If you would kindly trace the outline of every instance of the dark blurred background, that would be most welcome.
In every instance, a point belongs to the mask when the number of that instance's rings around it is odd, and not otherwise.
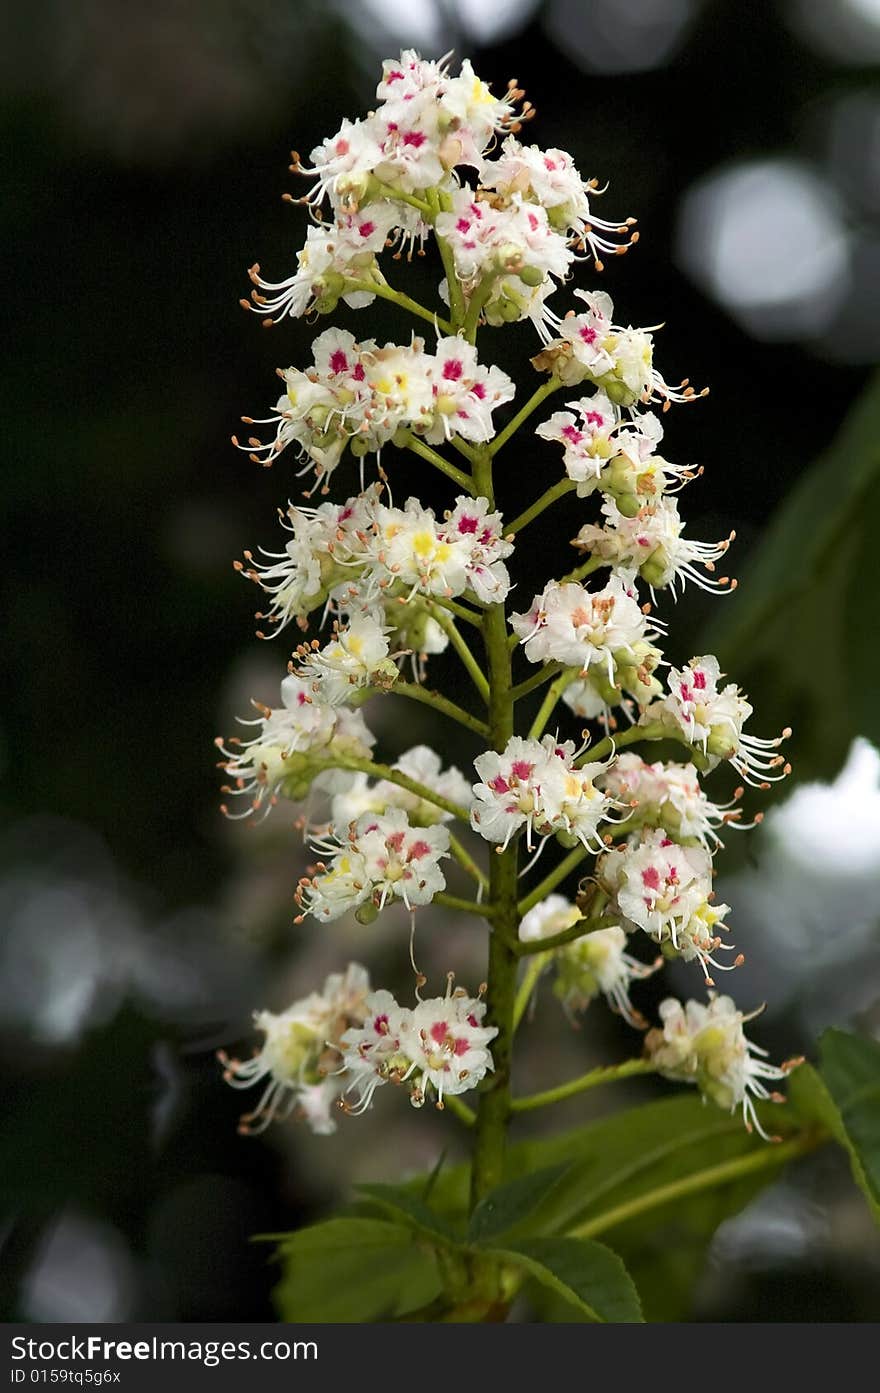
[[[692,535],[712,540],[735,527],[741,591],[731,599],[686,596],[673,613],[669,653],[678,662],[712,642],[754,700],[759,734],[795,724],[793,799],[730,849],[728,897],[750,959],[735,987],[741,1006],[770,1001],[759,1039],[782,1055],[813,1049],[817,1031],[832,1022],[879,1030],[880,794],[876,690],[878,403],[870,372],[880,353],[880,26],[879,0],[328,0],[160,0],[135,8],[104,0],[37,0],[7,9],[0,52],[7,248],[4,505],[8,543],[0,582],[7,637],[0,742],[3,776],[0,845],[0,1079],[6,1096],[0,1156],[0,1287],[7,1320],[270,1319],[274,1270],[252,1233],[288,1229],[329,1209],[352,1179],[390,1178],[433,1162],[445,1136],[441,1118],[414,1118],[389,1099],[333,1141],[291,1125],[253,1141],[235,1135],[239,1097],[222,1085],[213,1050],[247,1039],[252,1008],[283,1008],[350,955],[369,961],[379,982],[403,981],[405,925],[387,914],[374,929],[293,930],[292,890],[306,856],[281,808],[260,829],[220,818],[212,741],[254,697],[273,703],[287,650],[253,638],[254,593],[231,570],[243,547],[277,542],[276,508],[302,488],[287,457],[264,473],[227,443],[243,410],[259,417],[277,396],[273,368],[304,361],[314,329],[299,323],[265,332],[237,306],[255,258],[272,280],[288,275],[306,228],[303,214],[282,204],[290,145],[304,152],[371,104],[380,59],[409,44],[434,57],[453,48],[499,89],[516,75],[539,110],[527,139],[571,149],[584,175],[611,181],[601,213],[639,216],[641,244],[603,274],[622,323],[660,324],[658,359],[666,377],[711,384],[709,400],[667,416],[669,458],[707,466],[682,502]],[[841,1162],[825,1155],[774,1187],[715,1237],[698,1290],[675,1314],[680,1319],[870,1319],[880,1308],[880,1252]],[[583,1033],[572,1035],[549,996],[521,1077],[524,1087],[633,1048],[624,1028],[596,1006]],[[529,534],[521,596],[567,565],[574,510]],[[432,970],[483,975],[473,927],[440,915],[426,952]],[[527,437],[504,455],[503,503],[515,510],[556,466]],[[368,715],[391,755],[437,732],[423,714],[389,699]],[[481,352],[518,374],[537,344],[530,326],[483,335]],[[363,338],[408,333],[381,304],[343,321]],[[388,454],[397,502],[410,491],[443,503],[449,495]],[[438,276],[433,262],[409,273],[428,299]],[[444,733],[444,753],[465,769],[473,751]],[[432,680],[458,680],[444,658]]]

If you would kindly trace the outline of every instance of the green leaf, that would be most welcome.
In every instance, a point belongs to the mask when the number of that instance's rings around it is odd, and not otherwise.
[[[620,1112],[559,1136],[522,1142],[510,1148],[506,1163],[506,1180],[512,1181],[546,1167],[569,1165],[539,1209],[542,1232],[561,1234],[582,1223],[608,1221],[612,1226],[600,1231],[620,1254],[638,1285],[647,1319],[681,1320],[689,1318],[689,1297],[715,1229],[776,1177],[787,1156],[744,1130],[740,1115],[732,1116],[702,1102],[694,1092],[680,1095]],[[760,1170],[671,1200],[663,1198],[664,1186],[712,1171],[714,1167],[753,1154],[761,1158]],[[450,1217],[466,1214],[468,1178],[466,1168],[453,1167],[438,1179],[432,1198],[435,1209]],[[803,1119],[793,1107],[769,1107],[769,1128],[787,1137],[803,1130]],[[629,1221],[614,1219],[615,1210],[633,1199],[659,1200]]]
[[[338,1218],[292,1233],[280,1246],[279,1253],[284,1265],[284,1275],[273,1294],[281,1319],[288,1322],[353,1323],[395,1319],[428,1304],[438,1296],[442,1285],[435,1257],[428,1246],[409,1227],[380,1220],[361,1218]]]
[[[519,1267],[579,1311],[586,1319],[596,1322],[641,1322],[642,1316],[638,1294],[622,1260],[607,1247],[594,1241],[568,1238],[535,1238],[519,1242],[493,1254]]]
[[[821,1075],[839,1115],[844,1144],[850,1155],[854,1178],[866,1196],[874,1217],[880,1222],[880,1043],[835,1029],[824,1032],[820,1042]]]
[[[475,1208],[470,1220],[469,1239],[475,1242],[485,1241],[515,1228],[519,1228],[541,1211],[557,1184],[570,1168],[570,1164],[562,1163],[534,1171],[497,1187],[484,1197]]]
[[[458,1238],[449,1223],[431,1210],[422,1198],[401,1187],[375,1183],[355,1186],[357,1192],[392,1218],[395,1222],[404,1224],[429,1237],[439,1238],[446,1242],[457,1242]]]
[[[865,496],[880,477],[880,375],[876,376],[856,403],[829,449],[802,474],[798,483],[787,496],[763,531],[761,544],[749,559],[748,574],[732,602],[718,611],[711,630],[713,642],[724,655],[745,653],[766,627],[795,602],[806,581],[815,578],[863,508]]]

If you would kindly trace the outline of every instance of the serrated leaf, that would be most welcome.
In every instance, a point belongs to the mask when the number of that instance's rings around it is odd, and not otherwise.
[[[597,1322],[641,1322],[642,1316],[638,1294],[623,1262],[618,1255],[601,1243],[570,1238],[535,1238],[523,1240],[495,1251],[494,1255],[518,1266],[577,1309],[589,1320]]]
[[[497,1187],[484,1197],[475,1208],[471,1217],[468,1236],[471,1241],[480,1242],[522,1226],[545,1206],[555,1187],[570,1168],[569,1164],[563,1163],[533,1171]]]
[[[410,1227],[381,1220],[354,1217],[333,1219],[290,1234],[278,1249],[285,1271],[273,1294],[280,1316],[284,1321],[308,1323],[355,1323],[394,1319],[427,1305],[438,1296],[442,1285],[435,1257],[430,1248]]]
[[[440,1238],[445,1242],[458,1242],[457,1236],[448,1222],[441,1216],[434,1213],[420,1196],[397,1186],[372,1183],[355,1186],[357,1193],[384,1211],[390,1218],[430,1237]]]
[[[820,1058],[821,1076],[837,1110],[844,1134],[843,1141],[850,1155],[854,1177],[867,1199],[875,1218],[880,1222],[880,1044],[873,1040],[834,1029],[825,1032],[820,1041]]]
[[[664,1186],[752,1153],[766,1155],[767,1165],[758,1172],[690,1195],[686,1199],[661,1202],[632,1221],[607,1229],[608,1238],[636,1278],[647,1319],[681,1320],[689,1318],[689,1295],[715,1229],[775,1178],[786,1157],[745,1131],[741,1118],[702,1103],[694,1092],[642,1105],[555,1137],[525,1141],[510,1147],[505,1167],[508,1181],[549,1166],[569,1164],[570,1169],[558,1180],[540,1213],[542,1232],[562,1234],[576,1225],[611,1214],[626,1202],[652,1192],[662,1196]],[[466,1168],[453,1167],[439,1179],[432,1198],[435,1208],[449,1217],[466,1213],[468,1177]],[[803,1129],[803,1119],[793,1106],[770,1108],[770,1126],[785,1137]]]

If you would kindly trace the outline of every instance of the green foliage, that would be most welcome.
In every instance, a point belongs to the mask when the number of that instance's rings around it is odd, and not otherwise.
[[[792,1074],[786,1106],[767,1105],[761,1119],[784,1140],[778,1147],[746,1132],[738,1115],[727,1115],[690,1093],[629,1109],[555,1137],[525,1140],[509,1148],[504,1182],[483,1198],[468,1220],[469,1167],[461,1164],[402,1186],[364,1184],[357,1189],[358,1216],[330,1220],[287,1237],[279,1249],[286,1273],[275,1294],[284,1320],[357,1322],[384,1319],[494,1319],[503,1314],[525,1281],[539,1319],[550,1321],[641,1321],[687,1319],[709,1242],[719,1224],[743,1208],[790,1161],[832,1137],[849,1152],[855,1178],[880,1219],[880,1045],[834,1029],[821,1040],[821,1072],[805,1063]],[[380,1211],[382,1218],[364,1217],[362,1210]]]
[[[825,1032],[820,1041],[821,1073],[839,1118],[842,1137],[836,1127],[830,1127],[837,1139],[842,1140],[849,1154],[854,1178],[866,1197],[875,1219],[880,1223],[880,1043],[833,1029]]]
[[[357,1323],[395,1319],[428,1304],[439,1294],[442,1284],[435,1254],[407,1224],[353,1217],[337,1218],[293,1233],[282,1242],[278,1253],[284,1265],[284,1276],[273,1294],[281,1319],[292,1322]]]
[[[736,680],[759,694],[764,720],[793,726],[797,735],[797,769],[801,777],[834,775],[853,737],[861,733],[880,745],[880,707],[874,697],[880,674],[875,646],[868,641],[880,600],[873,522],[880,493],[880,379],[878,375],[858,401],[829,449],[804,474],[775,514],[751,557],[739,593],[716,612],[702,640],[705,651],[714,651]],[[829,723],[828,710],[842,714],[843,718]],[[821,638],[821,661],[816,660],[816,636]]]
[[[474,1242],[484,1242],[514,1229],[540,1231],[540,1225],[535,1222],[537,1213],[549,1203],[558,1184],[570,1169],[569,1164],[564,1163],[532,1171],[490,1191],[475,1208],[470,1220],[469,1239]]]
[[[521,1241],[496,1255],[520,1268],[580,1313],[581,1319],[594,1322],[640,1322],[642,1317],[638,1293],[621,1259],[610,1249],[597,1242],[566,1238],[537,1238]]]

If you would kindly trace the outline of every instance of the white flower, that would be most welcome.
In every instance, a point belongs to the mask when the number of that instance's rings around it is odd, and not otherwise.
[[[347,825],[365,812],[382,813],[393,807],[404,809],[412,826],[430,826],[436,823],[449,821],[453,815],[393,782],[384,779],[370,785],[367,775],[357,775],[351,788],[334,795],[330,819],[337,825]],[[461,772],[454,765],[443,771],[441,757],[427,746],[419,745],[404,753],[392,767],[452,802],[468,807],[471,797],[471,788]]]
[[[330,1112],[342,1089],[339,1079],[340,1055],[339,1041],[348,1029],[364,1021],[370,988],[368,973],[360,964],[350,963],[345,973],[328,975],[321,993],[314,992],[277,1015],[268,1011],[255,1012],[254,1024],[265,1036],[263,1048],[247,1061],[232,1059],[220,1052],[225,1079],[233,1088],[244,1089],[264,1084],[264,1090],[255,1108],[241,1119],[240,1131],[247,1134],[261,1133],[274,1119],[283,1119],[297,1109],[317,1134],[330,1134],[337,1129]]]
[[[257,617],[275,626],[274,634],[280,633],[292,619],[302,628],[307,627],[307,616],[343,590],[360,575],[367,558],[364,550],[366,537],[371,530],[378,491],[377,486],[340,504],[324,503],[314,510],[290,504],[281,522],[291,536],[282,552],[259,551],[264,560],[257,560],[251,552],[245,552],[245,563],[236,563],[236,568],[271,596],[271,610]]]
[[[684,538],[684,528],[675,499],[661,495],[652,501],[644,503],[634,516],[625,516],[611,496],[605,499],[601,507],[607,521],[601,527],[590,524],[582,526],[573,544],[607,561],[614,567],[636,571],[651,588],[670,587],[674,596],[677,582],[683,586],[689,579],[704,590],[726,590],[729,594],[737,585],[725,576],[717,580],[704,576],[696,567],[712,572],[716,563],[724,557],[735,534],[716,544],[697,542]]]
[[[603,993],[611,1007],[622,1015],[632,1026],[641,1027],[645,1024],[629,999],[629,986],[632,981],[644,979],[656,971],[661,960],[646,966],[625,952],[627,938],[623,930],[616,926],[587,932],[568,943],[549,950],[557,973],[554,991],[571,1017],[585,1010],[593,999]],[[581,911],[564,896],[552,894],[524,915],[519,927],[519,939],[525,942],[539,942],[575,926],[584,919]]]
[[[682,846],[674,842],[660,828],[645,833],[642,840],[608,851],[597,866],[597,877],[612,899],[612,912],[621,914],[629,931],[641,929],[659,944],[668,943],[685,961],[698,960],[707,980],[711,984],[708,966],[727,971],[728,965],[718,963],[712,954],[720,947],[728,948],[717,935],[730,906],[712,904],[711,858],[703,847]],[[740,955],[731,966],[738,966],[743,961]]]
[[[662,402],[666,407],[671,401],[684,402],[696,399],[698,395],[685,379],[677,388],[667,384],[654,366],[652,332],[644,329],[622,328],[613,323],[613,302],[606,293],[575,290],[574,294],[586,304],[587,309],[579,314],[566,316],[559,327],[560,340],[538,359],[536,366],[553,366],[558,376],[570,386],[588,378],[600,387],[615,404],[628,408],[654,400]]]
[[[592,667],[588,673],[566,687],[562,700],[581,719],[602,721],[607,732],[614,728],[615,722],[610,712],[613,706],[619,706],[632,724],[638,719],[638,710],[662,694],[662,685],[653,674],[663,662],[662,652],[651,643],[642,640],[634,643],[631,656],[617,654],[613,683],[609,683],[606,672],[599,666]]]
[[[430,902],[434,895],[445,888],[445,879],[439,865],[440,860],[449,855],[449,833],[444,826],[412,827],[404,809],[394,808],[382,813],[366,812],[349,827],[345,838],[329,835],[313,842],[317,850],[333,853],[330,864],[319,863],[315,875],[300,879],[296,899],[302,911],[328,922],[369,901],[371,911],[381,911],[389,900],[399,899],[410,909]]]
[[[496,603],[505,599],[510,589],[510,577],[502,561],[513,552],[513,545],[502,536],[502,517],[500,512],[489,512],[488,500],[480,497],[458,496],[454,510],[446,516],[443,532],[446,538],[461,549],[465,555],[468,587],[483,604]]]
[[[544,324],[557,331],[560,320],[540,302],[540,309],[534,303],[533,292],[541,286],[545,294],[553,290],[551,278],[564,279],[575,256],[565,237],[553,228],[545,210],[538,204],[525,202],[517,192],[505,203],[478,198],[465,186],[452,195],[452,210],[440,214],[436,220],[436,231],[451,248],[457,273],[468,301],[481,285],[486,321],[497,324],[533,317],[544,341],[550,337]]]
[[[657,620],[648,621],[637,603],[631,586],[620,576],[614,574],[601,591],[589,591],[581,584],[550,581],[540,595],[536,596],[529,612],[511,615],[511,626],[524,645],[526,657],[533,662],[557,661],[586,673],[592,665],[603,665],[610,685],[615,685],[615,665],[621,657],[633,659],[635,643],[654,636],[661,629]]]
[[[379,505],[376,511],[376,525],[372,546],[375,573],[386,586],[395,583],[409,591],[448,596],[462,594],[467,584],[467,551],[456,538],[448,538],[443,523],[437,520],[432,510],[424,507],[414,498],[409,498],[403,510]]]
[[[401,1008],[389,992],[378,992],[368,999],[368,1017],[361,1028],[348,1031],[342,1040],[347,1083],[344,1092],[357,1094],[355,1105],[346,1108],[355,1115],[369,1108],[376,1088],[389,1081],[407,1086],[412,1104],[420,1107],[431,1090],[436,1096],[438,1107],[442,1108],[444,1095],[456,1095],[475,1087],[494,1066],[488,1044],[497,1034],[496,1028],[482,1026],[485,1004],[452,987],[451,974],[446,996],[418,1002],[415,1009]]]
[[[602,787],[620,802],[634,804],[632,823],[656,827],[661,825],[672,839],[686,840],[697,839],[707,850],[722,845],[717,829],[727,825],[738,825],[739,811],[731,811],[739,800],[737,796],[724,806],[713,803],[699,784],[698,772],[692,764],[648,763],[635,753],[623,752],[609,768],[602,780]]]
[[[496,1027],[486,1027],[481,1024],[486,1008],[484,1002],[452,989],[451,978],[446,997],[421,1001],[414,1009],[402,1032],[403,1046],[413,1061],[413,1079],[411,1102],[416,1106],[421,1105],[430,1089],[436,1094],[438,1106],[442,1105],[444,1094],[456,1095],[477,1086],[494,1067],[488,1044],[498,1033]]]
[[[551,734],[540,741],[511,737],[502,753],[487,751],[473,761],[481,782],[473,786],[474,801],[471,810],[471,826],[488,841],[506,847],[514,833],[525,827],[530,850],[533,830],[543,837],[559,833],[571,845],[578,840],[589,850],[600,851],[604,844],[597,827],[617,805],[597,788],[594,781],[606,766],[596,763],[574,766],[577,753],[573,742],[558,743]]]
[[[492,410],[514,398],[515,386],[509,376],[496,367],[478,365],[476,348],[458,335],[439,339],[436,353],[430,360],[430,376],[433,418],[424,438],[434,444],[442,443],[455,433],[470,441],[483,442],[490,440],[493,434]]]
[[[791,732],[787,727],[780,736],[770,739],[743,734],[742,729],[753,708],[734,684],[729,684],[719,691],[720,666],[717,659],[711,656],[693,658],[682,670],[670,669],[667,697],[647,708],[640,721],[645,724],[659,722],[702,751],[709,771],[727,759],[751,786],[764,788],[790,774],[790,767],[776,751]]]
[[[331,706],[340,706],[349,700],[354,691],[367,687],[389,688],[398,676],[397,666],[389,656],[389,643],[384,623],[371,613],[354,613],[347,625],[334,624],[334,637],[323,647],[302,645],[294,655],[298,660],[296,674],[300,680],[309,684],[317,699]]]
[[[573,926],[583,918],[581,911],[565,897],[559,894],[550,894],[525,914],[520,922],[518,936],[521,942],[536,942],[553,936]]]
[[[519,194],[541,205],[548,213],[552,226],[558,230],[574,234],[582,247],[588,245],[598,270],[603,270],[600,253],[621,254],[639,237],[630,231],[636,220],[629,218],[622,223],[605,221],[591,212],[590,197],[596,194],[596,180],[583,181],[570,154],[558,149],[541,150],[536,146],[524,146],[511,134],[503,141],[500,157],[483,168],[482,184],[508,197]],[[628,234],[628,241],[622,243],[619,239]]]
[[[626,952],[627,934],[619,927],[613,926],[590,932],[555,951],[556,980],[553,988],[568,1013],[573,1015],[585,1011],[592,1000],[601,994],[605,996],[609,1006],[635,1028],[644,1028],[647,1022],[633,1006],[629,994],[630,983],[645,979],[657,971],[662,962],[661,957],[648,966]]]
[[[220,765],[234,780],[222,792],[247,799],[248,807],[237,816],[244,817],[263,808],[266,814],[282,795],[294,801],[304,798],[312,785],[331,790],[346,786],[352,776],[343,771],[321,770],[319,762],[338,755],[366,759],[375,741],[360,712],[343,707],[335,708],[317,698],[308,684],[295,675],[288,675],[281,684],[282,707],[273,709],[253,703],[260,714],[257,719],[239,723],[259,727],[258,733],[249,742],[231,738],[225,745],[219,737],[215,743],[225,758]]]
[[[401,1083],[412,1062],[402,1049],[401,1039],[404,1026],[412,1013],[400,1006],[389,991],[380,990],[369,995],[365,1004],[365,1018],[361,1025],[352,1027],[341,1036],[340,1044],[343,1054],[344,1081],[343,1086],[343,1105],[346,1112],[356,1115],[370,1107],[376,1089],[388,1081]],[[357,1101],[355,1107],[347,1102],[347,1094],[356,1093]]]
[[[530,831],[540,810],[540,785],[547,757],[546,747],[540,742],[515,736],[508,741],[503,753],[487,751],[476,758],[473,763],[481,781],[473,786],[474,801],[471,812],[471,824],[486,840],[506,847],[514,833],[525,825]]]
[[[664,1076],[677,1081],[696,1084],[704,1098],[731,1112],[741,1106],[746,1129],[750,1132],[755,1129],[764,1140],[781,1140],[769,1136],[758,1119],[753,1099],[783,1102],[778,1093],[768,1091],[763,1081],[782,1080],[801,1060],[792,1060],[778,1068],[766,1062],[766,1051],[746,1039],[742,1026],[760,1012],[744,1015],[729,997],[710,995],[708,1006],[691,999],[684,1006],[674,998],[666,998],[658,1008],[663,1027],[651,1031],[646,1038],[646,1051]]]

